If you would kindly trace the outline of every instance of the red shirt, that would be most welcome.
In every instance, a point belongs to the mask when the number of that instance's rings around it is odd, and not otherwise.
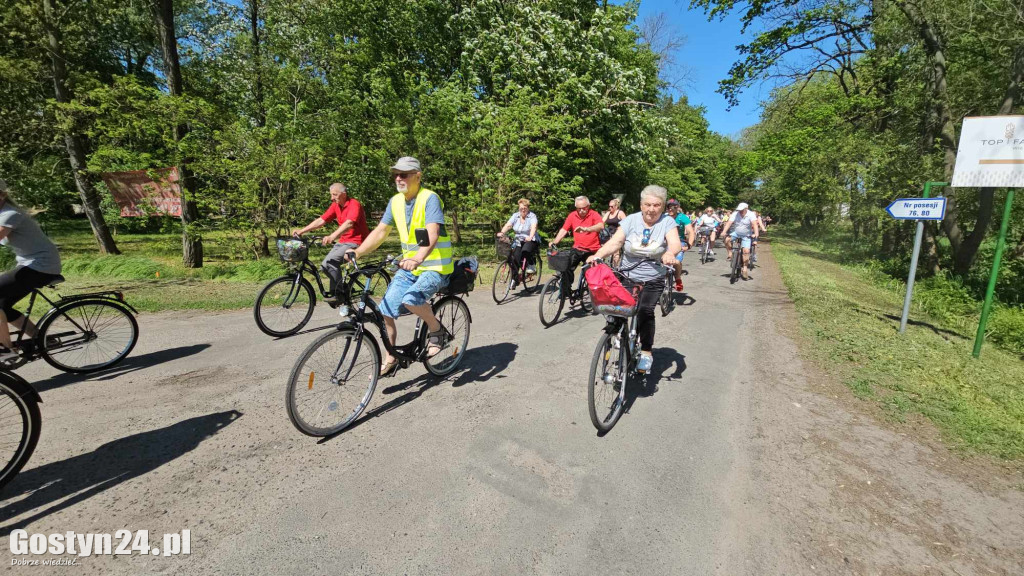
[[[326,223],[336,220],[341,224],[349,220],[353,221],[354,225],[337,239],[337,243],[353,243],[358,245],[362,243],[369,233],[364,211],[360,203],[355,198],[348,198],[343,206],[333,202],[320,218]]]
[[[597,211],[590,209],[585,217],[580,218],[578,212],[575,210],[568,215],[562,228],[567,231],[572,232],[574,240],[573,247],[578,249],[592,252],[596,252],[601,246],[599,235],[599,231],[589,232],[576,232],[574,231],[577,226],[589,227],[599,224],[603,222],[601,215]]]

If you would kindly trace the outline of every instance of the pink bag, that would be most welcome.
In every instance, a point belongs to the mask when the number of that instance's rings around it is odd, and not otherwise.
[[[638,302],[635,294],[624,286],[611,268],[605,264],[595,264],[587,268],[585,275],[592,301],[594,313],[614,316],[629,317],[635,315],[638,309]]]

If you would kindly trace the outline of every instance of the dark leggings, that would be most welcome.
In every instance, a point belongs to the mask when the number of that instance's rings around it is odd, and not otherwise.
[[[587,258],[595,252],[593,252],[572,248],[570,262],[566,272],[561,275],[562,283],[562,293],[568,295],[572,292],[574,277],[574,270],[581,262],[585,262]]]
[[[19,267],[0,274],[0,306],[6,314],[9,323],[22,317],[22,313],[15,309],[14,305],[33,290],[47,286],[57,275],[40,272],[27,267]]]
[[[536,257],[538,243],[535,241],[526,241],[516,247],[511,256],[512,260],[511,262],[517,266],[521,262],[521,258],[525,255],[527,266],[531,266],[535,265],[535,255]]]
[[[639,304],[637,329],[642,351],[651,351],[653,346],[655,331],[655,308],[666,285],[664,277],[652,280],[643,283],[643,287],[639,297]]]

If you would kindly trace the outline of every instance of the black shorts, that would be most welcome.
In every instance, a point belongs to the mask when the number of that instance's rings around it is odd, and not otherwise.
[[[33,290],[46,286],[60,276],[37,271],[28,267],[19,267],[0,274],[0,306],[6,314],[8,322],[13,321],[21,317],[22,313],[14,309],[14,305]]]

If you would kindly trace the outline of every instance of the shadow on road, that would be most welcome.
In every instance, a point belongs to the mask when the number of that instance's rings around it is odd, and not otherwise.
[[[685,360],[685,356],[670,348],[655,348],[653,351],[654,363],[650,372],[646,377],[632,376],[626,388],[623,413],[628,414],[637,398],[647,398],[652,396],[659,390],[658,382],[664,380],[675,380],[680,378],[687,368]],[[597,436],[602,437],[611,432],[604,432],[598,431]]]
[[[79,374],[63,373],[40,382],[33,383],[37,391],[42,392],[78,382],[85,381],[101,381],[110,380],[132,372],[176,360],[196,354],[210,347],[210,344],[198,344],[166,349],[134,356],[129,356],[119,364],[107,370],[92,374]]]
[[[332,328],[338,327],[338,322],[335,321],[324,325],[311,328],[306,328],[288,336],[279,337],[275,337],[274,341],[284,340],[298,336],[318,332]]]
[[[501,374],[516,356],[518,345],[511,343],[499,343],[468,350],[462,362],[462,369],[444,379],[428,373],[419,376],[407,382],[401,382],[385,387],[380,393],[385,396],[405,391],[406,392],[365,413],[351,425],[336,434],[322,438],[318,443],[322,444],[371,420],[406,404],[418,398],[426,391],[444,382],[451,381],[453,387],[460,387],[466,384],[485,382],[493,378],[505,378]]]
[[[38,509],[36,513],[17,522],[0,527],[0,536],[6,536],[13,530],[24,527],[51,514],[73,506],[114,486],[143,475],[195,449],[199,444],[242,416],[241,412],[231,410],[188,419],[165,427],[136,434],[107,443],[88,453],[37,467],[21,473],[4,489],[4,499],[27,495],[23,498],[0,508],[0,518],[10,518]]]

